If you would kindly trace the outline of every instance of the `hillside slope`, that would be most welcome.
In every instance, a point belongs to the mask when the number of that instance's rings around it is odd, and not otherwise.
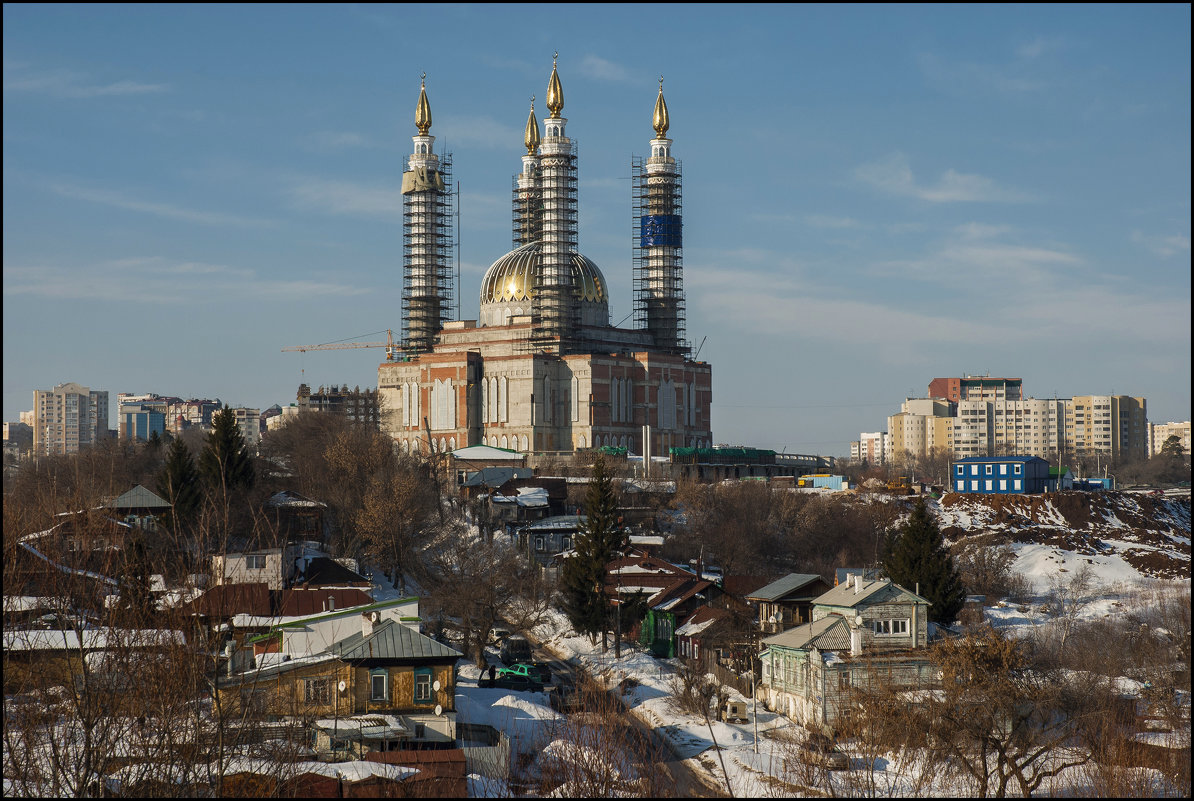
[[[1176,499],[1113,491],[1109,492],[1063,492],[1038,495],[983,496],[948,493],[933,504],[942,531],[951,544],[964,541],[985,544],[1011,544],[1019,555],[1014,569],[1038,582],[1046,575],[1079,559],[1093,565],[1104,581],[1123,581],[1144,578],[1189,579],[1191,575],[1191,508],[1189,499]]]

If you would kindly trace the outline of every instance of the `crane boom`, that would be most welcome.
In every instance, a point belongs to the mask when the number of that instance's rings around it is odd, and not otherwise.
[[[341,343],[335,343],[301,346],[289,346],[282,348],[282,352],[304,352],[318,350],[329,350],[386,347],[387,351],[387,359],[392,361],[398,359],[401,354],[400,349],[395,348],[392,336],[392,330],[387,330],[387,342]]]

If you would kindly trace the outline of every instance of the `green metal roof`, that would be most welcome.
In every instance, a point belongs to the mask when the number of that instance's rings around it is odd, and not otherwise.
[[[374,659],[381,660],[436,659],[454,660],[463,656],[460,652],[423,635],[404,625],[393,621],[386,621],[375,625],[372,635],[366,636],[360,631],[331,646],[330,652],[345,661]]]

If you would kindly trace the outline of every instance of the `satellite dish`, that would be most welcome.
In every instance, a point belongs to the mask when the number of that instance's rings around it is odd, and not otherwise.
[[[437,704],[434,710],[435,716],[441,716],[443,712],[443,706]]]
[[[433,684],[433,690],[437,692],[441,690],[441,683],[439,680],[435,680]]]
[[[338,688],[341,693],[345,692],[347,688],[347,684],[345,680],[341,680],[338,685]]]

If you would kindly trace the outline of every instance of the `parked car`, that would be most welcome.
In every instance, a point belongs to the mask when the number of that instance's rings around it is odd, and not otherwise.
[[[501,648],[499,656],[500,661],[506,665],[529,662],[534,658],[529,642],[523,637],[519,635],[507,637]]]
[[[585,704],[581,692],[571,685],[558,685],[548,688],[548,700],[552,709],[560,713],[569,713],[583,710]]]
[[[550,684],[552,679],[552,673],[549,665],[541,662],[536,662],[532,663],[519,663],[498,669],[498,675],[518,675],[525,676],[545,685]]]
[[[490,641],[499,645],[512,635],[512,631],[508,628],[504,626],[496,626],[490,629],[489,635]]]

